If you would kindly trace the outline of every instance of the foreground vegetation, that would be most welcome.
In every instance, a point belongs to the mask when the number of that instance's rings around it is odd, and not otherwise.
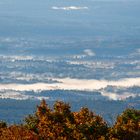
[[[122,114],[118,116],[115,124],[111,127],[109,127],[102,117],[89,110],[88,108],[81,108],[81,110],[77,112],[72,112],[70,109],[70,105],[63,102],[58,101],[54,104],[53,109],[50,109],[44,100],[43,100],[39,106],[37,106],[37,110],[36,111],[33,115],[29,115],[25,120],[23,124],[7,126],[8,125],[4,122],[0,121],[0,140],[140,140],[140,110],[130,109],[126,109]]]

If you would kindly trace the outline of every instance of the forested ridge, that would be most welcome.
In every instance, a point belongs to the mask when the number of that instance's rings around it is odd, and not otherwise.
[[[2,121],[0,123],[0,140],[140,140],[140,110],[137,110],[133,108],[126,109],[122,114],[118,115],[117,119],[113,126],[109,126],[105,120],[99,115],[98,115],[91,111],[87,108],[82,107],[79,111],[75,112],[71,112],[70,105],[61,101],[56,101],[53,106],[52,110],[47,104],[45,100],[42,100],[35,113],[27,116],[22,124],[19,124],[7,125],[7,123]]]

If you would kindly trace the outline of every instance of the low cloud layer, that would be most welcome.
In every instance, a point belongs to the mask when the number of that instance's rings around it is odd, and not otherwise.
[[[140,78],[131,78],[123,79],[116,81],[98,80],[89,80],[83,79],[85,80],[77,79],[63,78],[65,79],[53,79],[56,80],[61,83],[53,83],[51,84],[47,83],[43,83],[25,84],[0,84],[0,91],[8,90],[19,91],[32,91],[36,92],[46,90],[73,90],[88,91],[101,90],[107,87],[108,86],[124,87],[126,88],[134,86],[136,86],[140,87]],[[131,96],[134,97],[135,95],[128,93],[126,93],[122,95],[118,95],[117,93],[113,93],[103,92],[102,95],[108,97],[109,99],[116,100],[125,99]],[[4,97],[6,95],[2,94],[4,95],[0,94]],[[26,98],[25,96],[24,98]],[[17,93],[16,94],[17,96]],[[13,95],[14,97],[14,94]]]
[[[131,78],[123,79],[116,81],[99,80],[95,80],[77,79],[65,78],[63,79],[55,79],[60,83],[54,83],[50,84],[48,83],[44,83],[26,84],[0,84],[0,90],[7,89],[5,90],[10,89],[20,91],[27,91],[34,90],[32,91],[45,90],[54,90],[58,89],[67,90],[90,90],[88,91],[103,89],[101,88],[106,88],[108,86],[128,87],[136,86],[140,86],[140,78]]]
[[[73,10],[87,10],[89,8],[87,7],[83,7],[77,6],[73,6],[61,7],[53,6],[52,9],[55,10],[68,10],[66,11]]]
[[[134,94],[134,93],[123,93],[123,94],[112,93],[112,92],[101,92],[101,95],[109,98],[108,99],[110,99],[110,100],[124,100],[130,97],[135,97],[139,95]],[[139,96],[140,96],[140,95]]]
[[[90,49],[85,49],[84,52],[87,56],[95,56],[96,54]]]
[[[39,96],[27,95],[26,95],[22,93],[17,91],[12,91],[8,90],[6,91],[5,89],[4,91],[0,91],[0,98],[3,99],[7,99],[22,100],[29,100],[27,99],[34,100],[40,100],[44,99],[48,100],[49,98],[50,97],[43,96],[37,95]]]

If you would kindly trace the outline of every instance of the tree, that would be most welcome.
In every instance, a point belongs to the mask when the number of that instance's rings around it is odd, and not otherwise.
[[[74,112],[71,111],[70,106],[69,104],[59,101],[55,102],[53,109],[50,109],[48,105],[46,103],[44,99],[38,107],[37,105],[37,109],[35,113],[25,118],[25,123],[20,125],[15,125],[7,126],[6,122],[1,121],[0,124],[0,140],[140,140],[140,110],[130,109],[125,110],[122,114],[118,116],[116,122],[113,127],[108,127],[107,123],[104,121],[102,117],[89,110],[88,108],[81,108],[80,111]]]
[[[29,116],[26,120],[26,125],[24,126],[28,126],[29,129],[32,130],[37,133],[41,139],[47,139],[51,140],[55,139],[60,140],[85,140],[85,139],[89,140],[106,139],[107,137],[108,128],[106,122],[99,116],[92,112],[87,109],[89,108],[83,108],[78,112],[71,112],[70,107],[70,105],[60,101],[55,102],[54,107],[53,105],[53,110],[50,109],[44,100],[39,104],[41,105],[37,107],[37,110],[34,116]],[[33,127],[36,126],[36,129]]]
[[[1,129],[0,138],[0,140],[39,140],[39,138],[34,132],[27,129],[21,126],[12,125],[12,126]]]
[[[119,115],[116,122],[112,129],[110,131],[110,138],[115,138],[121,140],[140,140],[140,110],[130,109],[125,110],[120,116]]]

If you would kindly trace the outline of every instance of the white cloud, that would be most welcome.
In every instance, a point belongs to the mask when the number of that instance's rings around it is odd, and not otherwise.
[[[26,99],[38,100],[47,99],[45,100],[49,99],[49,97],[41,96],[26,95],[17,91],[3,90],[5,91],[0,91],[0,98],[3,99],[7,99],[22,100],[28,100]]]
[[[134,97],[139,96],[133,93],[126,93],[120,94],[108,92],[101,92],[101,95],[104,96],[108,97],[110,100],[124,100],[130,97]]]
[[[91,56],[95,56],[96,55],[95,52],[94,52],[90,49],[85,49],[84,52],[86,55]]]
[[[71,10],[88,10],[88,7],[84,6],[86,7],[74,6],[61,7],[53,6],[52,9],[55,10],[68,10],[66,11]]]
[[[0,90],[8,90],[25,91],[31,91],[48,90],[54,90],[58,89],[71,90],[85,90],[89,91],[98,90],[104,88],[106,88],[108,86],[127,87],[137,86],[140,87],[140,77],[136,78],[131,78],[123,79],[116,81],[98,80],[93,80],[95,79],[90,80],[84,79],[75,79],[67,78],[59,79],[57,78],[52,80],[56,80],[59,82],[55,83],[43,83],[25,84],[0,84]]]
[[[131,97],[140,96],[139,94],[129,93],[124,93],[120,94],[111,92],[107,92],[102,89],[106,88],[108,86],[115,86],[121,88],[121,87],[126,88],[136,86],[140,87],[140,77],[137,78],[131,78],[123,79],[115,81],[99,80],[91,79],[93,80],[81,79],[73,79],[69,78],[59,79],[54,79],[52,80],[56,80],[60,83],[50,83],[52,84],[47,83],[43,83],[25,84],[0,84],[0,98],[7,98],[20,100],[31,99],[35,99],[40,100],[44,98],[47,99],[50,97],[40,96],[39,93],[44,90],[63,90],[90,91],[97,91],[101,92],[101,96],[105,96],[112,100],[124,100],[129,97]],[[26,95],[23,93],[21,93],[26,91],[33,91],[39,94],[37,95],[36,96],[30,95]]]
[[[140,55],[140,49],[137,49],[137,53],[139,53]]]
[[[12,62],[19,60],[19,61],[22,60],[34,60],[34,57],[32,56],[24,56],[12,55],[13,56],[0,55],[0,59],[3,59],[9,61],[14,61]]]
[[[16,41],[16,39],[8,37],[4,38],[5,37],[0,37],[0,42],[9,43],[14,42],[12,41]]]

